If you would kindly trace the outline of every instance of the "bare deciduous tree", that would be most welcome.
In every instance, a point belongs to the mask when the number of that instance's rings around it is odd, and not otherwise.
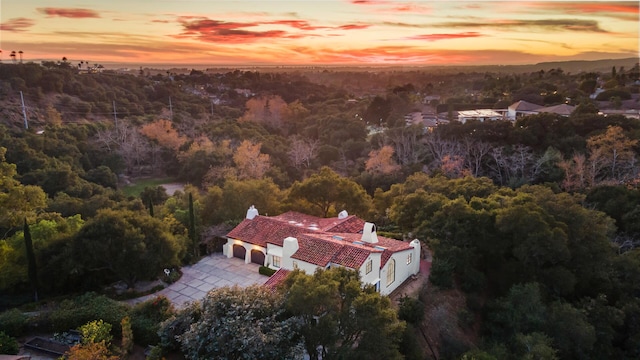
[[[290,149],[288,152],[289,158],[292,162],[295,167],[298,168],[304,166],[309,169],[313,160],[317,155],[318,148],[319,144],[318,140],[307,139],[297,136],[293,136]]]

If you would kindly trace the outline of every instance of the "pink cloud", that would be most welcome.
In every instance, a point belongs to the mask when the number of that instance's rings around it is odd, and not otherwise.
[[[93,10],[88,9],[76,8],[53,8],[49,7],[47,8],[37,8],[38,11],[51,17],[77,18],[100,18],[99,14]]]
[[[0,24],[0,31],[17,32],[24,32],[35,24],[32,19],[24,18],[14,18]]]
[[[367,24],[348,24],[337,26],[322,26],[314,25],[304,20],[281,20],[242,22],[230,22],[205,18],[197,18],[191,17],[179,17],[178,22],[183,26],[183,32],[175,37],[178,38],[194,38],[202,41],[211,42],[234,43],[251,42],[265,38],[296,39],[307,37],[328,36],[341,35],[337,34],[326,33],[322,34],[314,33],[314,31],[330,30],[340,30],[344,31],[365,29],[371,26]],[[259,30],[255,28],[265,25],[277,25],[287,27],[292,29],[292,31],[282,30]]]
[[[197,20],[183,19],[181,23],[184,29],[183,33],[178,36],[179,38],[192,37],[202,41],[211,42],[239,43],[248,42],[252,42],[259,39],[268,38],[280,38],[287,37],[288,33],[281,30],[257,31],[247,30],[245,29],[260,25],[260,23],[252,22],[240,23],[242,22],[228,22],[201,18]]]

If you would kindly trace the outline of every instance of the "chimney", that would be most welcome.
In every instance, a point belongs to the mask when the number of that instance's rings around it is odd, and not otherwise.
[[[373,244],[378,243],[378,239],[377,237],[375,224],[369,222],[365,222],[361,239],[363,242]]]
[[[253,206],[255,205],[251,205],[249,209],[247,210],[246,219],[252,220],[253,219],[257,216],[259,215],[259,214],[258,210]]]

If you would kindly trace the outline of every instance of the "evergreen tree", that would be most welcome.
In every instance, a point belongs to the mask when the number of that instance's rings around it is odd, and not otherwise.
[[[26,250],[26,254],[28,263],[28,275],[31,286],[34,292],[34,301],[38,302],[37,269],[35,255],[34,253],[32,240],[29,227],[26,218],[24,220],[24,238]]]
[[[195,216],[194,211],[193,198],[191,193],[189,193],[189,223],[188,234],[191,241],[194,258],[198,258],[199,256],[198,245],[196,233],[195,222]]]

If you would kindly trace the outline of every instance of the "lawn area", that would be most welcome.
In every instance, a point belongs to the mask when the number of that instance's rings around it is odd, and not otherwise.
[[[147,178],[143,179],[137,179],[129,185],[122,188],[122,190],[126,196],[133,196],[137,197],[146,187],[156,187],[163,184],[172,183],[174,179],[170,178]]]

